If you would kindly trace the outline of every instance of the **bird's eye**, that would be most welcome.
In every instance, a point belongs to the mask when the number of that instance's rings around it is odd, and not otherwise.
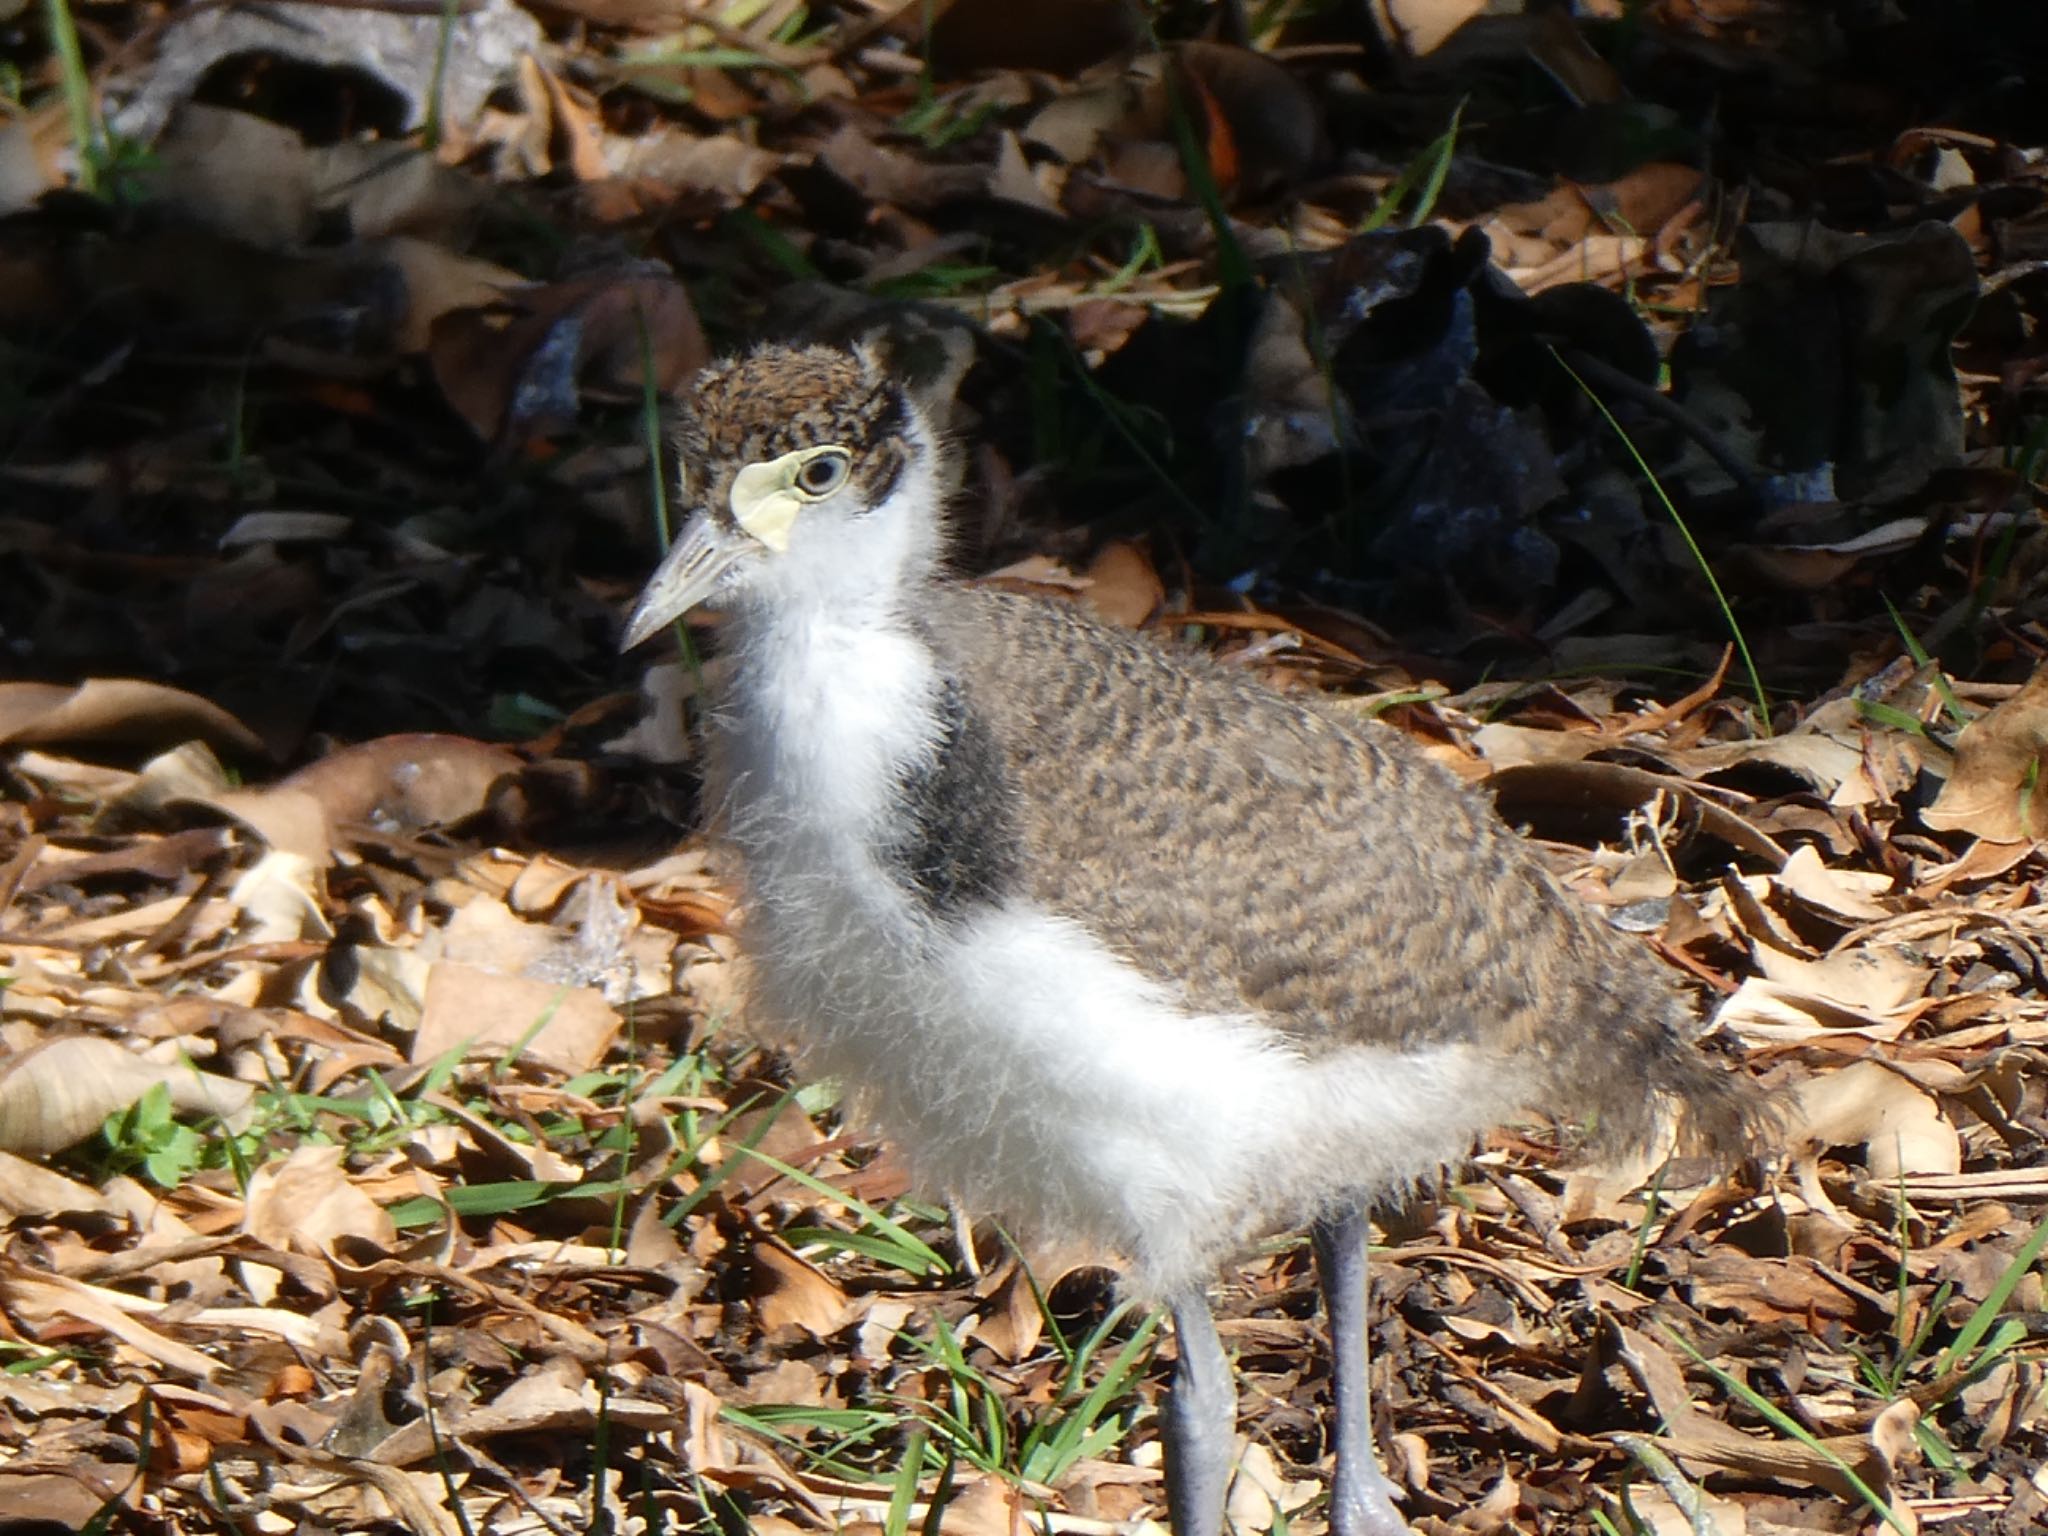
[[[841,450],[830,449],[821,451],[804,462],[796,472],[794,484],[799,492],[812,499],[821,499],[834,493],[844,485],[850,473],[850,456]]]

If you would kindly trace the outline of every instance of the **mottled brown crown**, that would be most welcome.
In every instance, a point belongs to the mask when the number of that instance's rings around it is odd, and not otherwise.
[[[902,389],[871,361],[861,355],[825,346],[790,347],[770,345],[705,368],[686,391],[676,437],[685,494],[723,520],[729,518],[729,492],[733,476],[750,463],[772,460],[795,450],[828,444],[846,447],[853,456],[850,488],[863,506],[872,507],[887,498],[910,459],[909,412]]]

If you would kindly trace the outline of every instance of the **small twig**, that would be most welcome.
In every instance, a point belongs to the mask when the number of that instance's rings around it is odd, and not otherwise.
[[[1489,1167],[1482,1170],[1487,1179],[1514,1205],[1541,1239],[1545,1248],[1562,1262],[1575,1266],[1583,1264],[1585,1256],[1575,1251],[1563,1237],[1551,1212],[1545,1211],[1535,1198],[1533,1186],[1523,1177]]]

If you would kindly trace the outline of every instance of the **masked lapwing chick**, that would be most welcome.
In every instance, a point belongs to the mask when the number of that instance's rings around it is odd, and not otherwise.
[[[1163,1412],[1168,1502],[1178,1536],[1215,1536],[1232,1465],[1237,1395],[1205,1294],[1232,1258],[1272,1234],[1310,1228],[1333,1344],[1335,1477],[1329,1515],[1338,1536],[1401,1536],[1409,1530],[1374,1456],[1367,1388],[1366,1212],[1462,1158],[1489,1128],[1534,1115],[1593,1125],[1608,1139],[1641,1144],[1680,1120],[1703,1142],[1739,1140],[1750,1098],[1693,1044],[1694,1016],[1656,960],[1565,891],[1495,813],[1392,730],[1281,692],[1201,655],[1103,625],[1072,605],[947,581],[940,443],[921,408],[873,357],[831,349],[767,347],[703,371],[688,392],[678,440],[689,520],[629,619],[629,647],[704,602],[726,615],[706,756],[713,815],[745,870],[741,942],[751,961],[752,1004],[803,1044],[806,1070],[837,1076],[931,1187],[1038,1240],[1094,1250],[1173,1314],[1179,1359]]]

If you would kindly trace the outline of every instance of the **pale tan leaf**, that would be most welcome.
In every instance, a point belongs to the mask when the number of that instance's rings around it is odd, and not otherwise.
[[[1830,1033],[1851,1032],[1886,1041],[1899,1039],[1913,1022],[1910,1015],[1885,1016],[1856,1010],[1755,976],[1744,979],[1735,993],[1724,1000],[1714,1014],[1715,1025],[1729,1029],[1751,1042],[1803,1040]]]
[[[212,1114],[231,1122],[246,1109],[254,1094],[253,1085],[201,1072],[187,1063],[158,1063],[98,1037],[74,1036],[53,1040],[0,1063],[0,1149],[39,1157],[62,1149],[96,1132],[109,1115],[129,1108],[153,1087],[164,1085],[175,1108],[186,1114]]]
[[[308,1143],[257,1169],[250,1179],[242,1222],[243,1230],[268,1246],[287,1252],[333,1255],[336,1240],[346,1235],[383,1250],[395,1246],[397,1232],[382,1209],[352,1183],[343,1164],[347,1154],[341,1146]]]
[[[1804,844],[1795,849],[1773,877],[1781,887],[1814,906],[1843,918],[1865,921],[1891,916],[1891,910],[1876,898],[1890,890],[1894,882],[1888,875],[1826,867],[1812,844]]]
[[[1922,820],[1935,829],[1964,831],[1996,843],[2022,842],[2048,835],[2048,787],[2039,783],[2044,758],[2048,758],[2048,671],[2037,672],[2019,692],[1972,722],[1958,740],[1954,770],[1931,806],[1922,813]]]
[[[56,1323],[80,1323],[110,1335],[163,1368],[208,1380],[223,1368],[220,1363],[148,1326],[140,1317],[163,1311],[161,1304],[113,1290],[86,1285],[57,1276],[34,1273],[11,1261],[0,1260],[0,1310],[35,1334]]]
[[[10,1152],[0,1151],[0,1212],[9,1217],[48,1217],[79,1213],[115,1213],[119,1207],[101,1193]],[[0,1142],[5,1142],[5,1082],[0,1078]]]
[[[1765,978],[1785,988],[1854,1011],[1883,1016],[1901,1010],[1924,996],[1935,968],[1912,960],[1899,950],[1861,947],[1831,954],[1818,961],[1804,960],[1767,945],[1757,945],[1752,954]]]
[[[519,1042],[522,1054],[566,1073],[582,1072],[596,1063],[620,1027],[620,1016],[595,989],[490,972],[473,966],[439,960],[428,968],[420,1023],[409,1053],[415,1064],[428,1064],[458,1047],[466,1054],[494,1054]]]
[[[1908,1080],[1875,1061],[1860,1061],[1810,1079],[1799,1086],[1788,1114],[1787,1134],[1823,1146],[1865,1146],[1867,1166],[1873,1178],[1890,1181],[1902,1174],[1955,1174],[1961,1171],[1961,1144],[1955,1129],[1942,1114],[1938,1101]]]
[[[795,1325],[818,1339],[828,1338],[847,1323],[851,1309],[845,1292],[819,1269],[800,1258],[779,1240],[770,1238],[757,1243],[754,1248],[751,1287],[762,1327],[770,1330]]]
[[[0,745],[21,746],[81,742],[149,742],[182,740],[196,735],[218,746],[254,757],[263,753],[262,740],[223,709],[191,693],[156,683],[124,679],[94,679],[75,686],[27,682],[0,683]]]

